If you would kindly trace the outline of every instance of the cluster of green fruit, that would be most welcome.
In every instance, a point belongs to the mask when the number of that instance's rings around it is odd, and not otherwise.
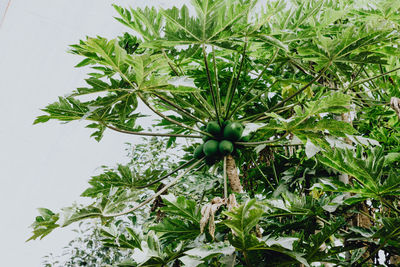
[[[225,121],[220,124],[215,121],[210,121],[207,125],[202,127],[201,130],[205,131],[212,135],[212,137],[206,134],[203,138],[204,143],[196,147],[194,154],[194,158],[200,159],[204,157],[207,164],[212,165],[219,161],[225,156],[233,153],[235,149],[234,142],[240,141],[244,141],[242,135],[244,128],[240,123],[236,122]]]

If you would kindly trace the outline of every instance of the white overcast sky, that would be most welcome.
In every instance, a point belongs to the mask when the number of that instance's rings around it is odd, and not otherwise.
[[[112,18],[117,15],[111,6],[112,2],[131,7],[150,5],[167,7],[173,4],[179,5],[186,1],[118,0],[11,0],[7,13],[5,9],[10,0],[0,0],[0,19],[3,23],[0,29],[0,165],[0,238],[0,266],[15,267],[32,267],[41,266],[42,257],[50,252],[58,252],[75,234],[68,229],[58,229],[41,241],[24,242],[30,235],[29,226],[37,214],[36,207],[45,207],[55,210],[68,205],[79,198],[80,193],[86,188],[88,179],[96,173],[96,169],[102,165],[114,165],[125,160],[125,142],[139,142],[138,138],[117,133],[107,132],[100,143],[89,137],[91,131],[84,128],[85,123],[76,122],[65,125],[54,122],[32,126],[35,116],[41,115],[40,108],[56,100],[57,96],[67,94],[77,87],[84,85],[85,70],[72,68],[81,58],[67,53],[68,45],[76,43],[81,37],[99,35],[110,38],[129,30]]]

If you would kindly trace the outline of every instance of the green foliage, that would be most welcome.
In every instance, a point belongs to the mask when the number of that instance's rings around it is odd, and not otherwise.
[[[56,228],[60,226],[59,225],[55,223],[59,220],[59,215],[54,213],[48,209],[43,208],[39,208],[38,210],[40,214],[40,216],[35,217],[35,222],[30,226],[34,229],[33,231],[33,235],[27,240],[34,240],[40,237],[41,239],[50,233]]]
[[[160,234],[162,239],[167,241],[188,240],[195,239],[200,233],[200,222],[201,216],[199,208],[196,205],[196,201],[187,200],[182,196],[175,198],[172,194],[167,196],[163,197],[163,202],[166,206],[162,207],[160,210],[169,216],[165,218],[160,223],[149,228]]]
[[[73,231],[77,233],[77,237],[70,241],[62,250],[61,255],[56,255],[50,254],[44,257],[42,266],[48,267],[57,266],[73,267],[76,266],[88,266],[111,265],[116,262],[118,262],[126,258],[127,254],[127,251],[123,251],[113,247],[106,246],[102,241],[103,237],[100,233],[99,225],[91,221],[87,221],[83,222],[80,222],[78,228]]]
[[[325,152],[318,158],[320,162],[341,172],[346,173],[353,177],[354,180],[353,185],[346,185],[337,181],[333,181],[331,189],[336,191],[357,194],[356,200],[361,201],[368,198],[377,199],[392,198],[390,197],[400,195],[399,186],[400,186],[400,182],[393,169],[385,171],[385,156],[382,148],[376,148],[372,150],[369,150],[364,154],[362,150],[356,151],[336,149],[335,151]],[[354,201],[354,196],[347,201]],[[337,183],[337,187],[333,184]]]
[[[229,216],[229,219],[224,221],[225,226],[226,225],[233,230],[233,234],[230,240],[231,244],[238,250],[243,252],[245,256],[246,264],[251,265],[261,261],[256,253],[258,250],[263,251],[261,258],[266,257],[268,260],[268,252],[272,252],[275,257],[279,257],[279,263],[282,264],[286,262],[291,262],[294,260],[309,266],[306,260],[302,258],[300,253],[291,252],[292,248],[291,244],[298,238],[289,238],[285,237],[281,238],[264,238],[261,242],[252,231],[253,229],[258,223],[264,212],[262,208],[256,204],[255,199],[246,202],[246,203],[230,212],[224,212],[224,214]],[[272,259],[264,263],[268,266],[271,266],[277,262]],[[261,262],[266,260],[262,259]],[[246,254],[250,254],[247,257]]]
[[[106,129],[128,134],[161,137],[144,141],[129,154],[131,162],[111,168],[103,166],[103,172],[89,179],[89,187],[81,195],[92,199],[89,205],[74,205],[55,213],[42,208],[33,226],[32,239],[42,238],[58,227],[85,220],[97,221],[93,236],[87,238],[99,243],[99,257],[104,257],[103,248],[109,248],[116,256],[106,263],[115,266],[305,266],[331,263],[338,266],[399,265],[393,258],[400,254],[399,233],[399,181],[400,129],[399,116],[389,102],[399,96],[399,52],[400,6],[396,0],[358,1],[262,1],[193,0],[190,7],[163,9],[149,8],[125,8],[114,5],[118,21],[128,27],[129,32],[110,40],[102,37],[88,37],[71,47],[71,52],[84,58],[76,67],[91,67],[86,87],[80,88],[42,109],[45,114],[38,117],[34,123],[42,123],[53,119],[63,122],[87,120],[95,138],[100,141]],[[144,105],[160,118],[146,133],[142,127]],[[71,263],[84,262],[94,265],[94,260],[85,252],[91,249],[86,242],[86,247],[72,256]],[[227,186],[234,182],[240,183],[245,192],[236,194]],[[236,163],[224,161],[221,154],[229,154]],[[232,174],[239,170],[239,181]],[[198,146],[201,137],[205,144]]]
[[[235,209],[231,212],[223,213],[231,218],[228,220],[224,221],[224,223],[233,230],[235,234],[232,239],[231,243],[238,249],[246,251],[258,246],[259,242],[255,235],[249,232],[256,226],[264,211],[256,206],[255,200],[250,200],[241,206]]]

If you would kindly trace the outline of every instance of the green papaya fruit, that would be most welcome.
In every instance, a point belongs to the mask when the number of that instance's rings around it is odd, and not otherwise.
[[[202,139],[204,143],[211,139],[211,137],[207,135],[204,135],[202,138]]]
[[[224,128],[223,135],[224,139],[234,142],[238,141],[241,137],[244,129],[243,130],[243,126],[239,123],[237,122],[233,122],[229,124]]]
[[[203,150],[203,148],[204,144],[200,144],[202,145],[197,146],[195,150],[194,151],[194,155],[193,153],[194,158],[199,159],[200,159],[205,156]]]
[[[205,156],[209,157],[210,156],[216,156],[218,154],[219,150],[218,151],[219,142],[215,140],[208,140],[208,141],[204,143],[203,147],[203,151],[205,155]]]
[[[214,121],[210,121],[207,125],[206,131],[214,136],[219,136],[221,133],[221,128],[219,124],[217,123],[219,122]]]
[[[219,143],[219,152],[224,156],[232,153],[234,149],[234,146],[232,142],[227,140],[224,140]]]

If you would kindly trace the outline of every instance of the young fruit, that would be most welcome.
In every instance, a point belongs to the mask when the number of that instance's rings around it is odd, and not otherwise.
[[[194,151],[194,155],[193,153],[194,158],[198,159],[202,159],[200,158],[204,157],[203,147],[204,145],[202,144],[198,146],[197,146],[195,150]]]
[[[232,122],[225,127],[223,133],[224,139],[230,140],[230,141],[234,142],[239,140],[243,132],[243,127],[240,123],[236,122]]]
[[[219,142],[215,140],[208,140],[208,141],[204,143],[203,147],[203,151],[206,157],[217,155],[219,151],[218,148]]]
[[[234,147],[233,143],[227,140],[224,140],[219,143],[219,152],[224,156],[232,153],[234,148]]]
[[[207,132],[213,135],[214,136],[219,136],[221,133],[221,128],[219,124],[217,123],[219,122],[214,121],[210,121],[207,125],[207,129],[206,127]]]
[[[223,127],[225,127],[232,122],[228,120],[227,121],[223,121],[222,124]]]
[[[204,135],[202,138],[203,142],[205,142],[211,139],[211,137],[207,135]]]

